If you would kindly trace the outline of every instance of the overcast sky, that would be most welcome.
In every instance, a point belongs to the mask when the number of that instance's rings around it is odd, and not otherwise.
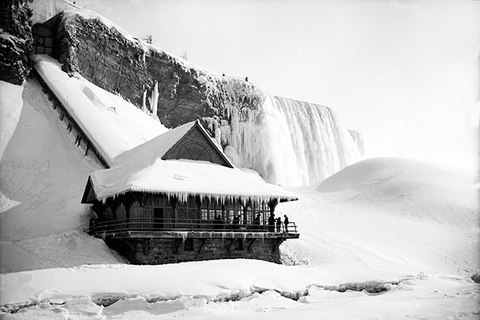
[[[158,0],[77,0],[76,4],[95,11],[138,37],[152,35],[155,46],[178,56],[186,53],[188,60],[215,73],[245,77],[265,91],[272,94],[325,105],[331,107],[345,127],[358,130],[364,134],[368,156],[402,156],[458,166],[477,167],[478,151],[479,76],[480,26],[480,1],[385,1],[377,0],[363,1],[341,0],[330,1],[306,0]]]

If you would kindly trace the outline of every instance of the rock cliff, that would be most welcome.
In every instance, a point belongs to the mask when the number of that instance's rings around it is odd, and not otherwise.
[[[0,80],[14,84],[21,85],[31,70],[31,63],[28,57],[31,53],[32,49],[32,41],[31,28],[29,20],[32,14],[25,0],[3,0],[0,4],[0,13],[3,19],[0,19]]]
[[[155,86],[158,86],[158,105],[157,114],[162,124],[168,127],[174,127],[203,116],[216,119],[225,118],[227,109],[233,108],[240,110],[247,108],[256,111],[262,100],[262,92],[252,84],[242,80],[218,76],[200,68],[129,35],[118,27],[109,25],[109,22],[99,16],[74,13],[67,11],[60,13],[57,35],[60,51],[58,56],[65,72],[71,73],[77,72],[93,83],[111,92],[117,93],[140,108],[145,107],[153,111],[155,106],[149,105],[149,99]]]

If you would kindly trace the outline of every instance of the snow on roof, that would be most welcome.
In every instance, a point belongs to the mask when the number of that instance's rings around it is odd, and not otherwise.
[[[58,61],[46,55],[34,55],[35,69],[53,92],[68,112],[109,165],[113,165],[113,159],[120,154],[160,134],[166,130],[159,122],[150,117],[134,106],[119,98],[112,95],[83,79],[70,78],[66,73],[62,71]]]
[[[142,162],[141,166],[146,165],[150,165],[153,163],[147,163],[150,161],[154,162],[157,158],[162,158],[169,149],[176,143],[195,125],[195,121],[193,121],[182,125],[157,136],[151,140],[117,156],[114,160],[115,163],[132,164],[138,161]],[[139,154],[141,154],[142,158],[139,158]]]
[[[233,166],[229,167],[204,161],[182,160],[161,160],[167,151],[173,146],[190,130],[196,125],[196,120],[183,125],[167,132],[143,144],[120,155],[114,159],[114,165],[110,169],[96,171],[90,177],[96,197],[100,200],[130,191],[157,193],[164,193],[170,196],[176,196],[183,201],[190,195],[197,195],[201,197],[214,198],[223,201],[230,199],[239,199],[245,202],[249,200],[267,202],[273,198],[283,201],[296,200],[298,199],[280,187],[268,184],[257,175],[243,171]],[[224,155],[219,148],[218,152]]]
[[[223,201],[237,199],[243,202],[250,200],[261,202],[267,202],[273,198],[282,201],[297,200],[297,198],[278,186],[268,184],[257,176],[243,171],[237,168],[228,168],[224,166],[203,161],[185,160],[162,160],[157,158],[151,166],[143,168],[134,168],[121,165],[115,166],[110,169],[96,171],[90,176],[96,196],[100,199],[104,200],[109,197],[131,191],[154,193],[163,193],[169,196],[175,196],[184,202],[189,195],[195,195],[204,198],[215,199]],[[127,169],[134,169],[133,172]]]

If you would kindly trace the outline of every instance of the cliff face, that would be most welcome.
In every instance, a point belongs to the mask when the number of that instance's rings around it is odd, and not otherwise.
[[[141,109],[144,105],[151,110],[155,109],[148,102],[156,83],[158,87],[158,106],[157,114],[162,124],[168,127],[174,127],[199,117],[224,118],[226,108],[233,104],[239,110],[245,108],[256,110],[263,99],[261,91],[251,84],[242,80],[220,77],[160,50],[123,32],[119,27],[109,26],[108,22],[97,16],[88,16],[84,13],[78,14],[66,11],[60,14],[57,40],[60,45],[59,59],[65,71],[70,73],[77,72],[93,83],[111,92],[117,93]]]
[[[0,3],[0,13],[4,17],[0,21],[0,80],[14,84],[21,85],[29,73],[31,68],[31,64],[28,58],[32,51],[32,43],[31,28],[29,19],[32,14],[24,0],[5,0]]]

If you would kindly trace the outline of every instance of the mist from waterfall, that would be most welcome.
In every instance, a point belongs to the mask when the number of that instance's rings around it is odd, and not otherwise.
[[[334,113],[330,108],[315,104],[273,96],[266,94],[265,100],[258,113],[249,117],[244,121],[232,121],[231,134],[229,138],[230,145],[237,151],[240,161],[237,165],[255,170],[269,183],[293,186],[310,185],[321,181],[332,174],[349,165],[359,160],[361,156],[357,145],[348,131],[340,125]]]

